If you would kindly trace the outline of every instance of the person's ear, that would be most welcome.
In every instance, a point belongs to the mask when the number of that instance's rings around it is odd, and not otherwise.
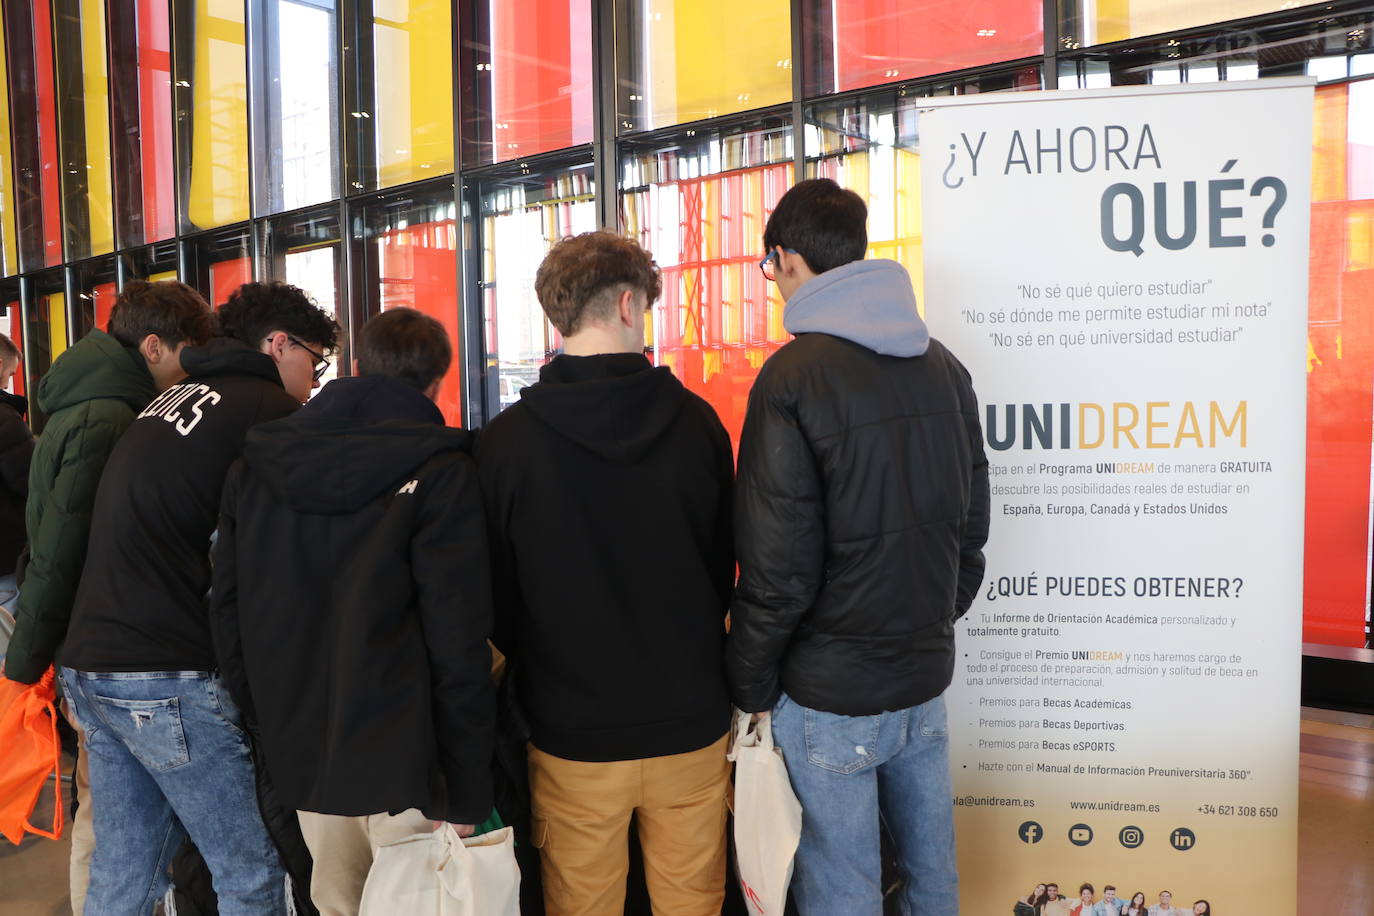
[[[272,357],[275,361],[280,362],[283,357],[289,343],[287,334],[283,331],[277,331],[265,337],[260,347],[260,351]]]
[[[157,334],[148,334],[139,342],[138,351],[149,364],[155,365],[161,362],[169,351]]]
[[[634,288],[627,288],[621,294],[617,302],[617,314],[619,322],[625,327],[630,328],[635,327],[637,304],[635,300],[636,296]]]

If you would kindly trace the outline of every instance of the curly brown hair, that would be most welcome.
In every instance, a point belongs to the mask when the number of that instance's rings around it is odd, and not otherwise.
[[[577,333],[588,318],[605,320],[609,318],[620,295],[629,288],[646,294],[648,304],[652,304],[661,294],[660,272],[650,253],[632,240],[606,230],[599,230],[566,238],[555,245],[539,267],[535,281],[536,295],[550,322],[566,337]]]

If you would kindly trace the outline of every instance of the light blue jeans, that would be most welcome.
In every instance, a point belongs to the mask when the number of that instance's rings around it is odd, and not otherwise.
[[[915,707],[869,716],[851,717],[804,708],[783,694],[771,712],[775,743],[782,750],[793,787],[803,809],[802,833],[796,857],[792,890],[802,916],[882,916],[880,825],[885,823],[894,841],[902,873],[901,912],[909,916],[947,916],[958,911],[958,885],[953,822],[953,798],[948,756],[947,716],[943,695]]]
[[[85,913],[90,916],[146,916],[167,890],[169,861],[188,832],[210,869],[222,916],[284,916],[287,912],[287,884],[280,857],[265,828],[258,807],[253,763],[238,711],[217,677],[207,672],[84,672],[61,668],[65,693],[86,733],[96,841]]]

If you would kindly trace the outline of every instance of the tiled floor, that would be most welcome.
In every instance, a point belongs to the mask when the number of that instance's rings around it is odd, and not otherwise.
[[[1374,782],[1374,718],[1304,708],[1301,739],[1299,892],[1303,905],[1300,912],[1360,916],[1374,909]],[[0,839],[0,916],[56,916],[69,912],[67,888],[67,843],[29,837],[17,848]],[[1288,914],[1267,913],[1254,916],[1284,916]]]

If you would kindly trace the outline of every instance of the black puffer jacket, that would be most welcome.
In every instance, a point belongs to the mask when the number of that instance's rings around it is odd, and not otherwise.
[[[768,359],[751,392],[740,448],[736,494],[736,541],[741,575],[732,609],[727,665],[734,700],[744,711],[766,711],[784,690],[803,706],[846,715],[865,715],[917,705],[939,695],[951,681],[954,659],[954,621],[967,610],[983,577],[989,502],[988,477],[975,396],[967,370],[938,342],[929,340],[904,268],[892,261],[859,261],[825,273],[798,289],[786,306],[785,325],[799,337]]]
[[[27,412],[26,398],[0,390],[0,575],[8,575],[15,572],[18,558],[26,543],[25,512],[29,470],[35,446],[34,438],[24,419]]]

